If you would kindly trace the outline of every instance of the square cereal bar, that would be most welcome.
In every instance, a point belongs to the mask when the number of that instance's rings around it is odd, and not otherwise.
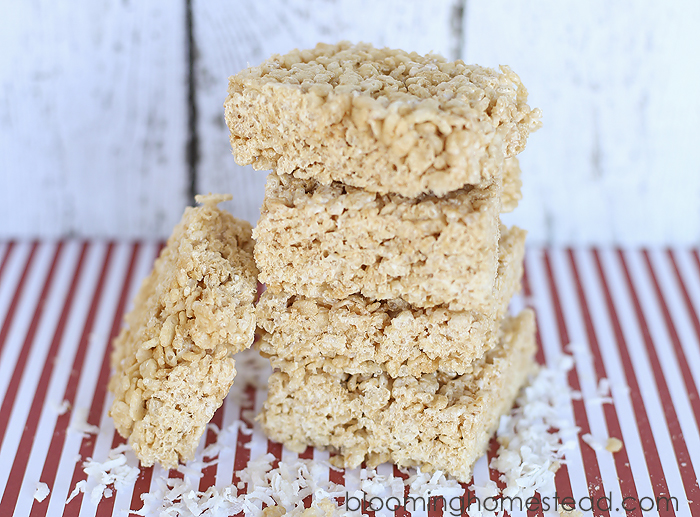
[[[234,155],[239,164],[251,164],[258,170],[275,169],[280,174],[291,174],[302,179],[313,178],[325,185],[337,181],[377,193],[396,193],[409,197],[431,192],[440,195],[470,185],[486,186],[502,176],[504,158],[512,157],[523,150],[529,133],[539,128],[540,111],[527,106],[527,91],[516,74],[505,66],[498,71],[457,61],[451,62],[436,54],[422,55],[384,48],[379,50],[368,44],[342,42],[336,45],[320,44],[309,50],[295,50],[283,56],[275,55],[260,65],[246,69],[230,78],[225,113]]]
[[[322,185],[314,180],[300,180],[288,175],[281,176],[271,173],[268,178],[260,220],[254,230],[256,263],[260,271],[260,280],[274,293],[284,292],[308,297],[342,299],[356,293],[377,300],[401,299],[417,307],[444,306],[452,310],[478,310],[485,313],[493,312],[493,291],[498,261],[500,190],[496,185],[483,189],[466,187],[441,197],[427,195],[409,199],[398,195],[381,195],[337,183]]]
[[[454,311],[441,307],[423,308],[413,307],[401,300],[374,301],[357,294],[341,300],[307,298],[284,293],[276,294],[266,291],[258,302],[256,310],[258,326],[264,330],[256,346],[264,356],[269,356],[273,366],[298,368],[302,364],[309,370],[324,371],[328,373],[375,374],[385,372],[391,377],[416,376],[437,371],[464,374],[471,369],[473,361],[479,358],[497,342],[501,320],[506,312],[510,299],[520,286],[526,231],[515,228],[502,230],[499,246],[499,267],[494,295],[497,308],[496,313],[486,314],[475,311]]]
[[[385,374],[370,376],[342,374],[312,373],[302,367],[273,373],[269,381],[268,397],[261,415],[262,426],[268,437],[296,451],[302,451],[308,445],[335,450],[341,455],[334,458],[340,466],[355,468],[365,460],[370,467],[389,460],[400,466],[419,466],[424,470],[441,470],[464,482],[470,481],[473,463],[484,453],[501,416],[511,408],[518,391],[535,368],[534,314],[527,308],[519,316],[506,318],[500,343],[475,364],[472,373],[460,377],[438,373],[426,374],[418,378],[410,376],[393,379]]]
[[[110,412],[118,432],[129,441],[142,465],[149,466],[155,462],[172,469],[180,461],[191,459],[206,425],[229,391],[235,375],[233,354],[252,345],[256,325],[254,305],[257,284],[250,225],[217,208],[216,204],[232,197],[219,195],[196,196],[203,206],[187,209],[155,264],[152,272],[143,282],[135,299],[133,308],[125,317],[125,325],[113,343],[112,365],[115,370],[108,386],[115,396]]]

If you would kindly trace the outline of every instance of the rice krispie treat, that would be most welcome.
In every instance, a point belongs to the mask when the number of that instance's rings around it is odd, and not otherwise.
[[[452,376],[441,373],[426,374],[418,378],[410,376],[393,379],[387,374],[368,375],[332,374],[323,372],[311,373],[303,367],[273,373],[269,381],[268,398],[260,418],[264,430],[269,437],[295,451],[302,451],[308,445],[337,450],[341,455],[334,458],[339,465],[351,468],[359,466],[364,460],[371,467],[389,460],[400,466],[419,466],[424,470],[443,470],[463,482],[470,481],[473,464],[486,450],[490,437],[497,427],[500,416],[510,409],[519,390],[535,367],[534,314],[526,308],[518,317],[506,318],[500,343],[475,365],[472,373],[461,376]]]
[[[517,207],[519,202],[522,197],[521,186],[522,188],[521,171],[519,161],[516,157],[505,159],[501,200],[501,212],[505,213],[513,211]]]
[[[256,306],[257,323],[264,331],[257,345],[262,354],[269,357],[274,367],[297,367],[304,364],[308,371],[316,370],[330,373],[375,374],[385,372],[391,377],[411,375],[416,376],[437,371],[461,374],[469,372],[473,362],[496,344],[501,320],[506,313],[509,301],[520,286],[526,232],[517,228],[501,231],[497,280],[493,295],[498,309],[492,315],[472,311],[452,311],[443,307],[421,308],[411,306],[402,300],[374,301],[356,294],[341,300],[307,298],[284,293],[275,294],[267,290]]]
[[[187,209],[155,264],[152,273],[144,281],[135,299],[133,309],[125,317],[125,326],[114,342],[112,365],[115,370],[108,387],[116,396],[110,412],[119,433],[127,438],[143,466],[150,466],[155,462],[172,469],[180,461],[191,459],[206,425],[229,391],[236,373],[232,355],[252,345],[256,325],[254,307],[257,285],[250,225],[217,208],[216,204],[232,197],[222,195],[196,196],[203,206]]]
[[[260,219],[254,231],[256,263],[260,271],[260,280],[274,293],[284,292],[308,297],[342,299],[356,293],[377,300],[401,299],[417,307],[444,306],[452,310],[493,311],[493,290],[498,262],[500,190],[495,184],[485,189],[466,187],[441,197],[427,195],[409,199],[398,195],[382,195],[335,183],[323,186],[314,180],[302,180],[289,176],[270,173]]]
[[[292,174],[300,179],[313,178],[325,185],[335,181],[383,194],[395,192],[411,198],[429,192],[439,195],[470,185],[486,186],[501,177],[505,158],[512,157],[524,149],[528,135],[539,127],[540,111],[527,106],[527,92],[517,75],[505,66],[498,71],[457,61],[451,62],[434,53],[424,56],[399,50],[377,49],[368,44],[343,42],[336,45],[320,44],[309,50],[295,50],[283,56],[275,55],[260,65],[246,69],[230,78],[225,113],[234,155],[239,164],[252,164],[257,170],[274,169],[280,174]]]

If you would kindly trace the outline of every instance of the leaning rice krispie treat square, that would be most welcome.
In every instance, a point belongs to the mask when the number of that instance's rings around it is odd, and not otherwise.
[[[466,187],[443,196],[424,195],[417,198],[405,198],[396,194],[382,195],[337,183],[323,185],[311,179],[301,180],[291,176],[272,173],[268,178],[260,220],[254,230],[256,263],[260,271],[260,280],[274,293],[284,292],[314,298],[345,298],[356,293],[377,300],[401,299],[417,307],[444,306],[452,310],[477,310],[488,314],[494,310],[493,291],[498,261],[500,190],[495,184],[485,189]]]
[[[426,374],[418,378],[410,376],[393,379],[387,374],[368,375],[332,374],[321,372],[310,372],[303,366],[273,373],[269,380],[268,397],[261,415],[262,427],[269,437],[296,451],[302,451],[307,445],[339,451],[334,460],[341,466],[355,468],[365,460],[370,467],[389,460],[400,466],[419,466],[424,470],[441,470],[464,482],[470,481],[473,463],[486,451],[490,437],[497,427],[500,416],[510,409],[520,388],[535,369],[534,314],[526,308],[518,317],[506,318],[500,343],[475,364],[471,373],[461,376],[452,376],[441,373]]]
[[[310,371],[322,371],[334,374],[343,373],[371,375],[385,372],[391,377],[416,376],[437,371],[460,374],[470,371],[475,360],[480,358],[498,342],[500,323],[506,312],[510,299],[520,286],[526,232],[517,228],[503,228],[499,245],[499,265],[494,296],[497,306],[496,313],[486,314],[475,311],[455,311],[440,307],[424,308],[414,307],[401,300],[375,301],[356,294],[344,299],[320,299],[266,291],[256,306],[258,326],[264,330],[257,345],[262,354],[269,357],[274,367],[298,367],[303,364]]]
[[[344,42],[335,45],[320,44],[309,50],[295,50],[283,56],[275,55],[260,65],[246,69],[230,78],[225,113],[234,155],[239,164],[252,164],[255,169],[276,169],[279,174],[291,174],[302,179],[313,178],[325,185],[335,181],[381,194],[398,193],[410,198],[427,192],[441,195],[468,185],[486,186],[501,177],[505,158],[513,157],[524,149],[528,134],[539,127],[540,111],[527,106],[527,91],[516,74],[505,66],[498,71],[457,61],[451,62],[436,54],[422,55],[384,48],[378,49],[364,43],[355,45]]]
[[[256,326],[254,304],[257,291],[257,271],[253,258],[253,243],[250,224],[218,209],[216,205],[232,196],[210,195],[196,197],[203,206],[187,209],[135,298],[133,309],[125,317],[125,326],[114,342],[112,365],[115,370],[108,387],[115,397],[110,413],[119,433],[128,439],[142,465],[149,466],[156,462],[168,468],[192,458],[203,431],[231,387],[235,374],[233,354],[252,345]]]

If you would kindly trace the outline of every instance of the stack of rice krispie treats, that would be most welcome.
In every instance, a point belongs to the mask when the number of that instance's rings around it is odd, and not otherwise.
[[[540,114],[526,105],[527,92],[516,75],[505,66],[499,71],[407,52],[340,43],[274,57],[231,78],[225,108],[234,154],[239,163],[270,170],[260,219],[253,233],[259,280],[268,286],[257,304],[256,315],[262,334],[258,347],[275,367],[261,419],[265,432],[297,452],[309,445],[336,450],[335,463],[348,467],[392,461],[399,465],[444,470],[463,482],[470,479],[473,462],[484,452],[501,415],[510,409],[517,393],[534,367],[534,318],[530,310],[509,317],[508,303],[521,284],[525,231],[503,226],[499,214],[514,209],[520,197],[520,169],[516,156],[524,147],[529,133],[538,127]]]

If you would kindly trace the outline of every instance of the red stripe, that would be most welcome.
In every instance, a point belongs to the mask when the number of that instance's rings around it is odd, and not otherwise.
[[[588,494],[595,500],[602,500],[605,494],[596,453],[580,437],[591,432],[585,406],[583,400],[571,400],[576,424],[581,429],[578,439],[588,487]],[[548,279],[550,293],[553,303],[560,340],[562,347],[570,343],[570,340],[559,297],[549,255],[545,250],[544,259]],[[573,390],[580,391],[580,384],[576,368],[572,368],[568,373],[568,382]],[[600,515],[609,515],[609,511],[603,511]]]
[[[523,291],[525,295],[526,301],[526,306],[535,309],[532,298],[532,292],[530,286],[529,278],[525,261],[524,260],[523,267],[523,272],[522,281]],[[546,364],[543,348],[541,342],[539,338],[539,331],[540,330],[536,329],[537,337],[537,345],[536,360],[541,366]]]
[[[268,444],[267,449],[268,453],[273,454],[274,458],[272,464],[272,469],[277,469],[281,460],[282,456],[283,445],[282,444],[268,439]]]
[[[486,451],[489,468],[488,471],[490,480],[496,484],[500,494],[506,488],[506,484],[501,480],[501,473],[496,469],[490,467],[492,460],[498,456],[498,450],[500,446],[495,436],[490,439],[488,450]]]
[[[531,306],[530,291],[529,279],[526,275],[524,264],[523,265],[523,277],[522,279],[523,289],[526,295],[528,306]],[[538,343],[536,355],[536,361],[540,364],[545,364],[544,351],[538,339]],[[538,505],[536,510],[528,510],[527,513],[529,517],[542,516],[544,515],[541,505]],[[540,494],[536,492],[534,497],[538,501],[542,501]],[[496,448],[494,455],[498,449]],[[489,458],[489,464],[491,459]]]
[[[345,478],[344,469],[337,469],[332,466],[329,470],[329,481],[338,485],[345,486]],[[337,497],[336,501],[339,507],[345,505],[345,497]],[[338,454],[334,452],[330,452],[329,459]],[[398,468],[394,466],[395,476]],[[398,512],[396,515],[400,515]]]
[[[433,497],[428,498],[428,509],[427,513],[428,517],[442,517],[444,514],[444,510],[447,502],[444,497]],[[369,515],[375,516],[375,512],[367,512],[368,516]]]
[[[314,454],[314,450],[312,446],[307,446],[307,448],[302,452],[297,455],[299,459],[309,460],[313,460]],[[312,495],[310,494],[303,499],[305,509],[306,508],[310,508],[312,501]],[[370,512],[371,516],[375,512]],[[364,514],[366,512],[361,512]]]
[[[400,501],[400,506],[398,506],[394,512],[394,517],[410,517],[410,514],[403,505],[406,497],[409,493],[409,487],[404,483],[404,492],[403,494],[404,500]],[[409,477],[401,471],[397,465],[393,465],[393,474],[395,478],[401,479],[404,481]],[[337,484],[344,485],[344,474],[342,477],[338,476],[339,481],[335,481],[333,477],[328,478]],[[339,500],[339,507],[345,506],[345,499],[344,497]],[[334,471],[332,468],[330,471],[332,477]],[[335,471],[336,472],[342,474],[344,473],[341,471]],[[392,501],[392,506],[394,506],[396,502]]]
[[[501,480],[501,473],[496,469],[490,467],[491,464],[494,458],[498,457],[498,450],[500,446],[495,436],[490,439],[488,448],[486,452],[489,468],[488,468],[490,480],[493,481],[497,486],[500,492],[506,488],[506,484]]]
[[[168,479],[175,479],[184,480],[184,474],[175,468],[173,469],[169,469],[168,472]]]
[[[685,488],[689,506],[694,515],[700,515],[700,492],[687,448],[668,387],[664,377],[652,338],[631,276],[623,252],[619,250],[618,255],[631,296],[634,308],[642,333],[644,345],[647,352],[666,420],[670,436],[676,457],[679,470]]]
[[[116,498],[116,490],[113,486],[109,486],[113,491],[112,497],[108,498],[103,497],[98,504],[95,515],[95,517],[111,517],[114,512],[114,506]],[[126,443],[125,439],[115,431],[110,449],[113,449]]]
[[[556,494],[561,499],[568,497],[573,498],[573,492],[570,477],[568,473],[568,467],[564,458],[555,474],[555,480]],[[537,322],[535,335],[537,344],[537,359],[540,364],[544,365],[546,362],[540,332],[540,313],[535,311]],[[523,286],[526,297],[530,298],[534,297],[527,273],[527,260],[524,264],[523,282]]]
[[[281,462],[282,449],[283,447],[281,443],[274,442],[268,439],[267,442],[267,452],[273,454],[274,458],[271,464],[271,469],[276,469],[279,465],[280,460]],[[268,507],[267,503],[263,503],[262,508],[264,509]]]
[[[461,513],[461,517],[468,517],[468,513],[467,510],[470,503],[474,502],[475,498],[475,494],[472,489],[473,485],[473,477],[470,483],[459,483],[463,490],[462,496],[463,500],[462,504],[464,507]],[[454,515],[454,512],[451,512],[450,515]],[[405,515],[411,515],[406,513]]]
[[[671,340],[672,344],[686,389],[697,427],[700,428],[700,400],[697,388],[692,376],[685,353],[682,346],[674,323],[664,296],[659,284],[649,257],[648,251],[644,250],[643,253],[645,260],[654,288]]]
[[[608,378],[593,323],[576,263],[573,252],[569,250],[569,259],[585,327],[589,347],[592,353],[593,361],[596,377],[596,385],[598,385],[601,379]],[[613,455],[620,486],[622,497],[630,497],[638,501],[638,495],[626,448],[623,448]],[[610,437],[622,438],[622,433],[618,415],[614,404],[606,404],[601,405]],[[642,517],[642,509],[637,509],[632,512],[626,514]]]
[[[52,261],[33,314],[30,325],[25,336],[5,397],[0,408],[0,415],[7,415],[0,422],[0,444],[4,441],[6,431],[9,424],[10,416],[16,397],[19,385],[24,374],[25,366],[31,351],[35,345],[34,338],[44,311],[46,299],[51,288],[54,282],[54,273],[63,247],[61,242],[56,247]],[[2,500],[6,502],[6,495]],[[5,506],[0,504],[0,508]]]
[[[90,410],[86,421],[93,425],[99,425],[106,397],[106,391],[110,370],[110,359],[111,343],[119,331],[135,269],[136,258],[141,244],[137,242],[133,246],[132,253],[116,311],[115,312],[109,339],[105,342],[105,350]],[[93,456],[95,444],[95,436],[90,436],[81,440],[80,457],[84,460]],[[68,516],[78,515],[82,502],[83,494],[79,493],[71,502],[66,504],[63,515]],[[85,480],[86,476],[82,469],[82,465],[79,461],[74,468],[70,486],[74,487],[78,481]]]
[[[215,485],[218,465],[214,464],[203,468],[198,490],[204,492],[210,487]],[[210,422],[211,424],[216,425],[220,431],[222,427],[224,408],[223,403],[215,412]],[[205,448],[216,442],[218,436],[212,428],[208,426],[207,428],[205,442]]]
[[[107,249],[96,287],[92,298],[89,311],[82,332],[63,396],[60,400],[64,400],[73,406],[77,389],[83,369],[83,365],[90,335],[107,274],[111,261],[113,245],[111,243]],[[57,417],[51,441],[44,464],[40,479],[50,487],[54,484],[66,436],[66,431],[70,422],[70,411]],[[50,498],[46,498],[43,502],[34,501],[30,516],[35,517],[46,514]],[[80,271],[81,265],[85,251],[84,246],[80,259],[77,271]]]
[[[17,284],[0,331],[0,354],[2,354],[6,341],[17,307],[25,286],[27,276],[34,259],[38,243],[34,242],[27,257],[25,266]],[[6,257],[10,255],[8,250],[8,254]]]
[[[237,485],[240,480],[237,473],[245,468],[250,460],[250,450],[246,445],[252,440],[252,435],[244,432],[239,428],[237,436],[237,440],[234,461],[234,466],[232,476],[232,484]],[[240,411],[240,420],[249,428],[253,429],[253,423],[247,418],[247,414],[254,409],[256,389],[254,385],[249,384],[244,388]],[[244,489],[237,492],[240,494],[247,493],[247,484]],[[243,516],[243,511],[236,515]]]
[[[54,362],[62,341],[67,320],[72,309],[78,282],[86,254],[88,244],[84,242],[73,273],[70,285],[44,364],[34,395],[23,433],[18,446],[5,491],[0,504],[0,515],[9,515],[14,512],[15,507],[24,476],[47,393],[49,382],[52,376]],[[49,274],[53,278],[54,269],[60,250],[60,243]],[[25,348],[30,348],[25,341]],[[43,500],[48,504],[48,498]]]
[[[140,472],[135,484],[130,505],[130,510],[141,510],[143,503],[140,496],[150,491],[150,486],[153,474],[154,467],[146,467],[140,466]]]
[[[674,255],[671,250],[668,250],[668,255],[671,261],[678,285],[679,286],[691,320],[698,341],[700,342],[700,320],[697,312],[694,307],[681,274]]]
[[[603,289],[607,312],[610,316],[616,343],[620,355],[625,377],[625,382],[630,390],[630,396],[638,430],[641,438],[647,468],[656,498],[669,495],[669,491],[652,431],[650,426],[648,417],[637,379],[631,360],[626,340],[623,333],[617,311],[615,306],[598,252],[594,249],[593,254],[600,283]]]

